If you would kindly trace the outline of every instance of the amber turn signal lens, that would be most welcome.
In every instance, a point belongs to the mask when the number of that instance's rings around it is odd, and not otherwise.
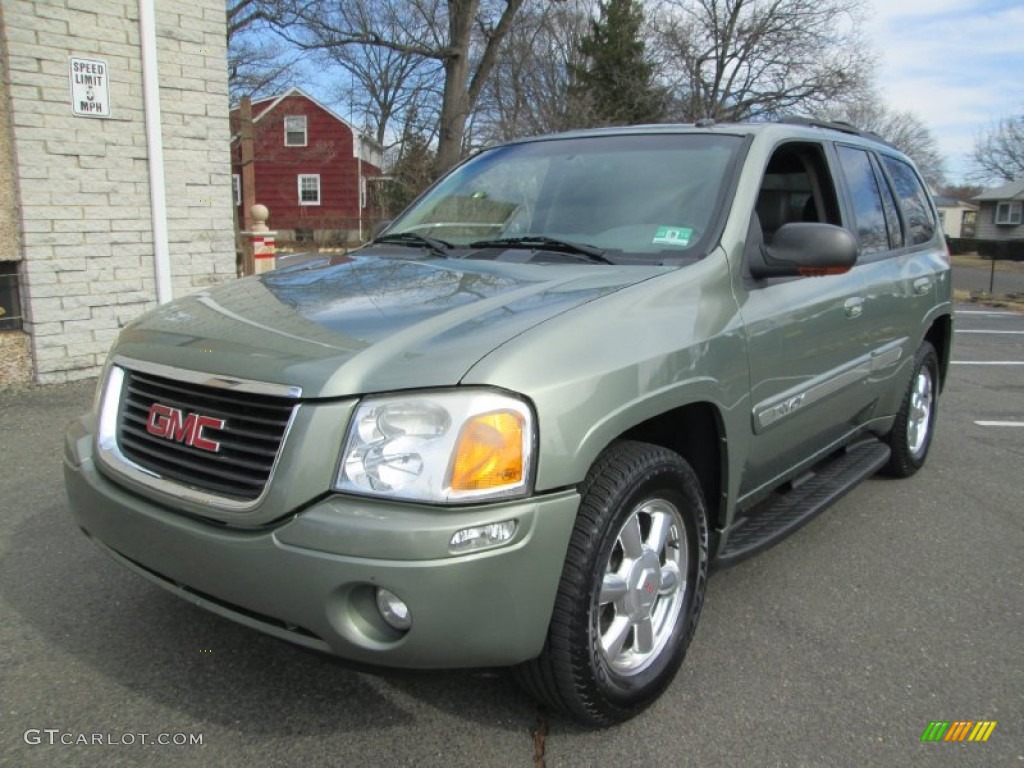
[[[518,413],[510,411],[496,411],[474,417],[465,423],[458,438],[452,466],[451,489],[460,491],[485,490],[522,482],[524,472],[523,441],[524,417]]]

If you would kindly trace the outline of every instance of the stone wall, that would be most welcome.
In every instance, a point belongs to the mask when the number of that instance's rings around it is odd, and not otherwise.
[[[8,99],[5,59],[0,55],[0,262],[20,262],[21,256],[17,211],[17,190],[14,173],[12,129]],[[29,381],[32,377],[31,359],[27,334],[19,330],[0,330],[0,388]],[[3,25],[3,10],[0,6],[0,29]]]
[[[54,383],[95,375],[120,327],[157,303],[138,9],[137,0],[1,0],[3,9],[2,39],[6,49],[24,264],[23,295],[37,381]],[[233,237],[224,4],[216,0],[158,0],[156,23],[165,183],[173,292],[176,296],[235,277]],[[109,119],[72,115],[68,61],[70,56],[106,61],[111,105]]]

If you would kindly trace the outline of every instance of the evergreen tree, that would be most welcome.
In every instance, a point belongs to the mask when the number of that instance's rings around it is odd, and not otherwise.
[[[571,78],[570,99],[578,115],[577,122],[594,125],[633,124],[657,122],[663,118],[666,100],[664,91],[653,84],[654,66],[647,58],[641,30],[644,19],[643,5],[637,0],[603,0],[599,4],[599,18],[591,21],[589,33],[580,40],[578,47],[578,62],[570,65]]]
[[[428,140],[424,137],[415,133],[408,133],[403,139],[400,156],[390,169],[389,180],[381,191],[380,203],[386,217],[394,217],[400,213],[424,190],[431,184],[435,177],[435,168],[436,154],[430,147]]]

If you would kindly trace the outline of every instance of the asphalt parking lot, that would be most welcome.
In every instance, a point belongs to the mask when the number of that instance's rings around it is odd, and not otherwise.
[[[90,404],[92,383],[0,393],[0,489],[5,525],[0,532],[0,766],[537,766],[584,766],[1024,766],[1024,315],[971,307],[959,313],[954,361],[928,466],[908,481],[873,478],[777,547],[712,577],[701,623],[683,669],[665,696],[636,720],[606,731],[588,731],[555,717],[546,717],[501,673],[371,674],[276,641],[190,606],[121,568],[88,542],[71,524],[60,471],[63,426]],[[920,743],[922,732],[934,720],[997,721],[986,743]],[[142,744],[147,741],[202,738],[202,745]]]

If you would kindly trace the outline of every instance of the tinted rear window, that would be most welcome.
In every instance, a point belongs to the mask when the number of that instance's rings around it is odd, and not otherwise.
[[[889,249],[889,240],[882,200],[874,171],[867,151],[844,146],[837,149],[854,208],[858,238],[862,253],[868,254]]]
[[[930,241],[935,234],[936,224],[927,194],[919,178],[911,166],[893,157],[883,156],[883,162],[893,182],[896,194],[902,209],[907,227],[907,245],[913,245]]]

